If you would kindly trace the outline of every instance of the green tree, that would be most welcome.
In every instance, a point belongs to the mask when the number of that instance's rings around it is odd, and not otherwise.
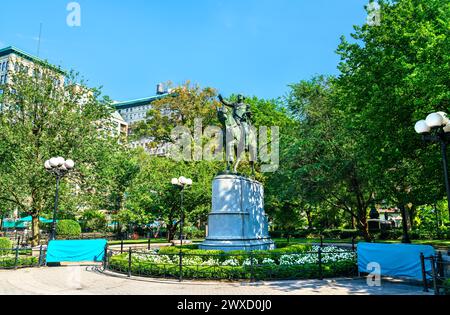
[[[215,89],[211,88],[202,88],[198,85],[192,84],[188,81],[182,85],[171,89],[171,94],[152,103],[152,109],[148,112],[146,121],[139,122],[132,126],[134,137],[138,139],[144,137],[151,137],[155,140],[150,145],[157,146],[158,144],[172,142],[171,133],[172,129],[178,126],[185,126],[193,130],[195,119],[200,118],[204,126],[213,125],[217,125],[216,108],[218,102],[216,99],[217,93]]]
[[[431,203],[437,197],[441,199],[444,193],[442,182],[440,154],[438,147],[425,147],[413,128],[416,121],[435,111],[448,111],[450,98],[449,81],[450,58],[448,53],[450,46],[448,34],[450,26],[450,5],[448,1],[442,0],[421,1],[417,0],[401,0],[391,2],[381,1],[381,24],[377,26],[357,26],[352,36],[354,41],[350,43],[344,37],[338,49],[341,60],[339,67],[341,74],[336,82],[335,88],[339,107],[346,117],[345,124],[348,134],[355,135],[355,149],[358,153],[358,159],[364,166],[376,185],[377,199],[384,199],[401,207],[407,206],[413,224],[416,206]]]
[[[98,165],[117,145],[117,140],[109,135],[109,118],[112,110],[110,99],[101,96],[99,90],[86,88],[74,73],[67,74],[63,85],[56,77],[63,77],[47,64],[36,65],[33,76],[24,70],[10,73],[11,84],[2,86],[3,93],[1,101],[0,122],[0,200],[15,206],[22,212],[32,216],[32,244],[36,245],[39,240],[39,215],[52,209],[54,193],[54,179],[43,167],[45,160],[53,156],[70,157],[77,162],[76,168],[62,186],[63,195],[61,201],[75,193],[79,196],[93,195],[100,178]]]
[[[356,225],[366,239],[370,239],[367,227],[367,209],[372,201],[373,189],[362,162],[358,160],[358,152],[355,145],[356,138],[349,134],[342,122],[345,121],[342,111],[338,110],[334,95],[333,79],[320,76],[308,81],[303,81],[297,84],[291,85],[291,90],[286,99],[287,106],[300,125],[298,136],[282,146],[282,166],[280,172],[275,180],[287,198],[294,198],[308,210],[307,216],[311,216],[311,210],[331,211],[329,216],[317,216],[327,219],[322,221],[331,227],[334,221],[330,220],[335,209],[339,209],[349,216]]]
[[[151,223],[156,220],[162,220],[166,225],[168,232],[168,241],[173,239],[179,225],[180,215],[180,198],[178,189],[171,185],[171,179],[183,176],[192,178],[194,183],[190,188],[186,189],[184,201],[184,209],[187,221],[193,224],[199,222],[205,222],[208,214],[211,208],[211,184],[213,179],[222,168],[222,163],[204,161],[194,162],[177,162],[167,158],[161,157],[153,157],[141,152],[138,159],[141,170],[136,178],[132,182],[127,191],[126,210],[121,213],[120,217],[123,223],[127,223],[135,225],[145,225]]]

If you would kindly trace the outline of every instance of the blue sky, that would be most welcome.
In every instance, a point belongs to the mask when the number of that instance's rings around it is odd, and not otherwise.
[[[287,85],[320,74],[336,74],[339,59],[335,52],[341,35],[350,35],[353,25],[364,23],[366,18],[364,6],[369,0],[221,0],[77,0],[81,7],[81,27],[68,27],[66,21],[68,0],[15,0],[2,3],[0,25],[0,47],[12,45],[36,55],[39,26],[43,22],[43,28],[40,57],[68,69],[74,69],[88,79],[91,86],[103,86],[103,92],[115,100],[126,100],[154,95],[156,83],[168,81],[179,83],[189,80],[202,86],[213,86],[224,94],[239,93],[273,99],[288,92]]]

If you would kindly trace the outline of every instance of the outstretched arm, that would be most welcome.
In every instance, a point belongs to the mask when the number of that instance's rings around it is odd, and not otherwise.
[[[225,106],[232,107],[233,107],[232,103],[229,102],[224,99],[220,93],[218,96],[218,97],[221,103],[225,105]]]

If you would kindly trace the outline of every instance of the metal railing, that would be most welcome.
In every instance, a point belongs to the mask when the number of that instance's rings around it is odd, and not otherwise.
[[[40,267],[46,265],[46,249],[42,245],[38,248],[20,248],[18,247],[6,249],[0,249],[0,269],[16,269],[23,268]]]
[[[432,256],[426,257],[422,254],[420,255],[422,270],[422,274],[424,290],[425,292],[429,292],[430,286],[436,295],[450,295],[450,261],[444,260],[441,252],[436,253],[438,254]],[[431,271],[427,271],[426,266],[428,262],[431,266]]]
[[[222,253],[213,255],[206,250],[204,254],[199,251],[192,252],[181,250],[162,254],[155,251],[134,250],[130,248],[125,253],[118,250],[107,249],[103,266],[105,270],[126,274],[128,277],[135,276],[158,278],[174,278],[182,281],[183,279],[246,280],[254,281],[259,280],[304,279],[318,279],[348,276],[353,276],[357,275],[356,253],[352,251],[327,251],[325,247],[314,251],[291,253],[284,253],[265,251],[244,252],[237,254]]]

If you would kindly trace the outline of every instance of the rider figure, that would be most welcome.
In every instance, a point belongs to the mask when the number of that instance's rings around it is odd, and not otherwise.
[[[222,104],[233,109],[233,116],[236,122],[243,130],[245,137],[245,144],[248,145],[249,141],[249,137],[251,121],[251,116],[252,114],[250,110],[250,106],[244,103],[245,98],[241,95],[237,95],[237,102],[233,103],[226,101],[219,93],[218,97]]]

